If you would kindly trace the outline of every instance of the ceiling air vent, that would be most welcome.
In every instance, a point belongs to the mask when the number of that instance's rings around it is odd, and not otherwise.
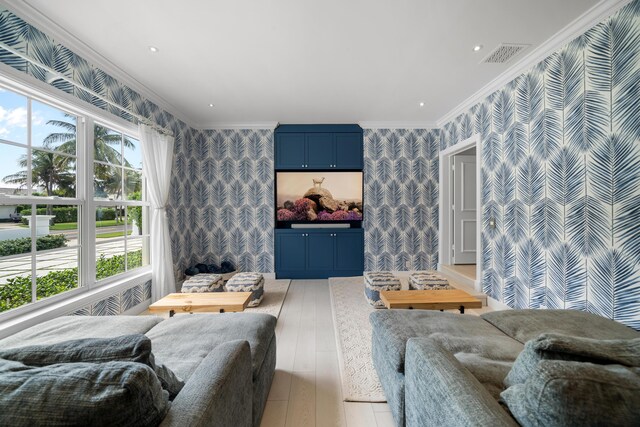
[[[530,46],[531,45],[525,44],[502,43],[493,51],[486,57],[480,63],[506,63],[512,59],[515,56]]]

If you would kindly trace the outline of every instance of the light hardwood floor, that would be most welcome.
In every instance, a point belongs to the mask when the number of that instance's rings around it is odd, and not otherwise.
[[[342,398],[336,346],[327,280],[294,280],[291,284],[276,327],[277,351],[276,372],[261,424],[262,427],[273,427],[277,426],[292,427],[334,426],[393,427],[394,423],[387,404],[344,402]]]

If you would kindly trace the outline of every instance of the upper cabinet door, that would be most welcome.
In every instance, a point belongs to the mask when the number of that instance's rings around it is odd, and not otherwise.
[[[276,151],[276,169],[295,169],[306,168],[305,137],[305,133],[283,133],[276,135],[275,147]]]
[[[341,169],[363,169],[363,154],[362,133],[336,133],[335,136],[336,168]]]
[[[320,169],[330,169],[335,167],[335,154],[334,133],[307,133],[306,135],[307,163],[309,168]]]

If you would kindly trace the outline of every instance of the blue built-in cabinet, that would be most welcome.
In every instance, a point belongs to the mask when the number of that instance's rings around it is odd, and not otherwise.
[[[331,277],[354,276],[359,276],[363,274],[364,262],[363,248],[364,244],[364,234],[362,228],[354,228],[350,229],[275,229],[275,265],[277,278],[304,279],[319,279]]]
[[[357,125],[280,125],[275,132],[275,168],[281,170],[302,170],[306,169],[323,170],[363,170],[363,130]]]
[[[364,233],[359,224],[351,224],[352,228],[276,228],[275,233],[275,269],[277,278],[304,279],[316,279],[345,276],[359,276],[363,274],[364,262]],[[275,170],[291,171],[363,171],[363,129],[357,125],[279,125],[274,132]]]

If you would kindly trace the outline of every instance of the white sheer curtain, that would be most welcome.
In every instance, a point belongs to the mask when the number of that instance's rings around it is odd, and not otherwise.
[[[173,264],[166,206],[168,199],[170,187],[170,181],[174,147],[174,138],[158,133],[148,126],[139,123],[143,160],[143,171],[147,181],[147,191],[151,206],[150,249],[152,272],[152,302],[156,301],[169,293],[175,292],[175,281],[173,269]]]

